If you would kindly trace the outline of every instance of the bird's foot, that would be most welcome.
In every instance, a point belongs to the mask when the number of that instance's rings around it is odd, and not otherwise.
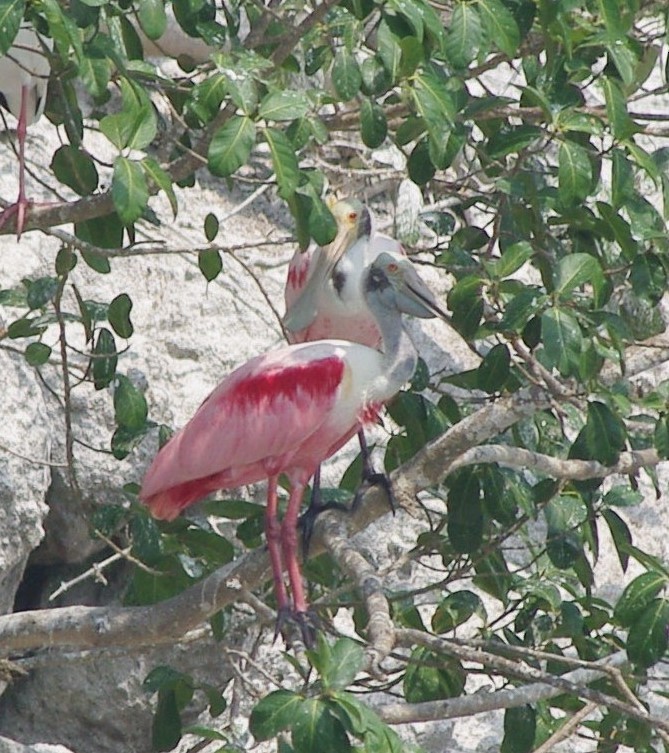
[[[15,225],[17,240],[20,240],[25,224],[27,211],[33,202],[25,198],[19,198],[16,202],[3,210],[0,214],[0,230],[12,217],[16,216]]]
[[[312,649],[315,645],[317,632],[321,627],[321,622],[317,615],[313,610],[303,611],[296,611],[287,606],[278,610],[274,636],[274,641],[276,641],[280,635],[283,639],[287,648],[292,647],[295,628],[299,630],[302,642],[307,649]]]
[[[370,470],[364,473],[362,481],[355,494],[351,507],[351,511],[356,510],[367,490],[374,486],[380,486],[386,495],[390,509],[394,515],[397,509],[397,505],[391,481],[386,473],[375,472]]]
[[[342,503],[333,501],[325,502],[321,500],[320,495],[313,494],[310,504],[306,511],[300,517],[298,521],[298,527],[301,529],[303,556],[307,557],[315,523],[318,516],[324,511],[334,509],[348,511],[348,507]]]

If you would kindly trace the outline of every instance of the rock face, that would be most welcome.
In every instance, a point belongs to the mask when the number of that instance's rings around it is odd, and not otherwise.
[[[52,429],[40,388],[33,369],[27,365],[22,356],[7,350],[0,350],[0,469],[0,613],[12,612],[16,591],[23,575],[30,553],[40,542],[44,534],[43,524],[48,510],[45,499],[50,477],[50,440]]]

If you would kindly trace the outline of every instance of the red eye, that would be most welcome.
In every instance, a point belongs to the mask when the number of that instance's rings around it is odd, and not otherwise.
[[[399,268],[398,264],[393,262],[393,263],[388,264],[387,268],[389,272],[393,273],[397,272]]]
[[[358,213],[354,211],[351,211],[348,216],[348,219],[352,222],[358,219]]]

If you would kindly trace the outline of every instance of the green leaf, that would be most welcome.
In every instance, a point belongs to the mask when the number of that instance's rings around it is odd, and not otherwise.
[[[484,263],[486,269],[492,278],[500,280],[510,276],[520,269],[533,255],[534,252],[530,243],[526,241],[520,241],[509,246],[505,249],[501,257],[497,260]]]
[[[528,753],[534,749],[534,745],[537,727],[535,710],[529,705],[525,705],[506,709],[504,716],[504,737],[500,749],[500,753]]]
[[[355,97],[359,90],[362,82],[362,76],[355,56],[350,52],[344,48],[340,48],[335,55],[331,72],[332,81],[335,91],[340,99],[344,101],[348,101]]]
[[[648,605],[639,618],[630,628],[627,640],[627,653],[630,661],[641,667],[646,668],[651,666],[663,658],[667,650],[668,644],[667,629],[669,625],[669,601],[665,599],[656,599]]]
[[[656,422],[654,432],[654,445],[661,459],[669,459],[669,416],[665,415],[661,415]]]
[[[214,213],[210,213],[205,217],[204,226],[204,233],[206,238],[209,243],[213,242],[217,236],[219,231],[219,223],[218,219]]]
[[[599,262],[595,257],[585,253],[575,253],[564,257],[559,260],[556,271],[555,288],[555,294],[570,299],[572,291],[588,283],[592,284],[594,291],[602,291],[605,283],[604,276]]]
[[[383,19],[378,27],[377,36],[378,54],[388,75],[389,80],[389,84],[393,84],[398,79],[402,55],[402,50],[395,36],[392,32],[387,22]]]
[[[24,17],[26,4],[25,0],[0,0],[0,57],[4,56],[12,46],[17,35],[22,21]]]
[[[660,179],[661,175],[657,165],[649,154],[642,148],[630,141],[626,141],[625,147],[632,158],[648,175],[655,183],[657,186]]]
[[[181,533],[180,540],[192,556],[204,559],[209,567],[224,565],[234,559],[234,549],[231,543],[227,539],[215,532],[194,527],[190,527]]]
[[[268,694],[257,703],[250,714],[249,729],[251,733],[258,742],[271,739],[279,733],[292,725],[300,708],[305,701],[303,697],[292,691],[284,690],[276,690]]]
[[[156,562],[161,554],[161,534],[155,520],[149,515],[134,515],[130,521],[130,531],[133,550],[134,555],[146,564],[150,565]]]
[[[216,132],[209,146],[208,155],[208,162],[209,168],[214,175],[225,176],[231,175],[248,160],[256,139],[256,126],[249,117],[233,116],[227,123]]]
[[[484,557],[475,559],[474,567],[476,574],[473,579],[473,584],[500,601],[503,605],[507,605],[509,600],[508,593],[512,586],[512,578],[502,551],[496,551]]]
[[[148,413],[147,401],[141,391],[135,387],[126,376],[118,374],[116,378],[114,392],[114,402],[115,418],[118,425],[131,430],[138,430],[144,427]]]
[[[624,37],[630,25],[630,12],[626,2],[620,2],[620,0],[598,0],[601,17],[604,23],[609,38],[616,40]]]
[[[477,384],[478,388],[489,393],[499,392],[504,386],[510,374],[510,354],[507,346],[501,343],[494,346],[486,355],[477,370]]]
[[[173,213],[173,217],[176,218],[178,211],[178,204],[174,190],[172,179],[166,171],[160,166],[156,160],[150,157],[145,157],[141,163],[146,175],[159,189],[163,191],[168,199]]]
[[[585,445],[591,457],[606,465],[612,465],[617,462],[620,453],[625,446],[626,436],[626,431],[623,421],[605,404],[598,401],[593,401],[588,404],[588,412],[584,435]]]
[[[391,84],[390,78],[381,60],[380,56],[367,57],[362,63],[361,68],[362,83],[361,84],[361,90],[365,95],[372,96],[377,96],[384,93],[390,88]]]
[[[663,263],[656,254],[649,252],[644,254],[640,252],[634,257],[630,273],[630,280],[632,284],[632,289],[636,295],[648,299],[652,305],[657,305],[663,296],[667,288],[667,275]]]
[[[220,252],[216,249],[208,249],[198,252],[198,265],[207,282],[210,282],[218,276],[222,270],[223,266]]]
[[[294,749],[300,753],[323,753],[324,749],[332,753],[348,753],[353,750],[344,727],[339,719],[334,715],[323,701],[317,698],[305,699],[297,708],[291,728],[291,741]]]
[[[159,690],[157,707],[152,722],[152,748],[156,751],[170,751],[178,744],[181,738],[181,731],[182,727],[179,709],[177,704],[175,691],[171,689]]]
[[[28,345],[24,353],[24,356],[28,364],[35,367],[46,363],[51,355],[53,349],[46,344],[38,342],[35,342]]]
[[[602,503],[607,506],[626,507],[638,506],[644,499],[643,494],[639,491],[623,485],[616,485],[603,496]]]
[[[52,277],[42,277],[28,282],[28,288],[26,298],[27,305],[31,310],[40,309],[44,307],[52,301],[58,289],[59,284],[57,279]]]
[[[629,627],[639,619],[642,613],[657,596],[668,585],[669,581],[664,574],[652,571],[641,574],[628,584],[619,598],[614,610],[614,619],[623,627]]]
[[[264,135],[270,149],[274,171],[279,189],[279,195],[284,199],[293,194],[299,185],[300,173],[297,157],[293,148],[284,133],[272,128],[265,128]]]
[[[56,150],[51,161],[51,168],[58,180],[69,187],[81,196],[86,196],[92,193],[97,188],[99,178],[96,166],[91,157],[78,147],[70,145],[63,145]]]
[[[361,646],[351,639],[345,638],[339,638],[332,648],[329,664],[321,675],[324,687],[334,690],[342,690],[350,685],[361,668],[364,657],[364,652]]]
[[[579,530],[587,517],[587,509],[585,504],[579,496],[561,495],[550,500],[544,508],[544,515],[547,525],[547,553],[552,563],[559,569],[566,569],[572,567],[581,555],[583,547]]]
[[[480,15],[476,7],[471,2],[457,2],[453,10],[447,34],[445,40],[445,53],[450,63],[456,68],[466,68],[472,60],[476,57],[483,38],[483,32]]]
[[[115,208],[123,224],[128,227],[141,217],[148,204],[149,193],[144,171],[139,163],[118,155],[114,163],[111,193]]]
[[[592,184],[592,169],[588,153],[583,147],[572,141],[565,140],[561,142],[558,154],[558,171],[559,195],[563,205],[568,206],[578,203],[589,195]]]
[[[459,661],[430,651],[424,648],[413,649],[410,661],[405,674],[403,686],[406,700],[409,703],[416,703],[460,696],[464,690],[465,674]]]
[[[163,0],[139,0],[138,9],[138,18],[141,28],[149,39],[156,40],[164,35],[167,25],[167,17]]]
[[[596,202],[597,209],[602,218],[611,230],[626,259],[633,261],[636,257],[638,253],[638,245],[632,234],[631,229],[629,224],[611,205],[604,202]]]
[[[625,140],[631,137],[639,128],[630,117],[628,112],[626,99],[618,83],[614,79],[605,76],[600,79],[605,98],[607,114],[611,131],[614,137],[620,140]]]
[[[446,81],[432,68],[428,67],[414,76],[412,92],[416,110],[425,121],[429,130],[440,133],[446,124],[454,126],[455,108],[451,96],[446,86]]]
[[[96,390],[101,390],[109,385],[115,376],[118,359],[114,337],[110,330],[106,328],[101,328],[98,333],[97,339],[93,351],[93,364],[92,369],[94,386]]]
[[[622,518],[612,510],[608,509],[604,509],[602,515],[608,526],[623,572],[626,572],[629,560],[629,553],[628,548],[631,544],[632,540],[632,536],[628,526]]]
[[[442,600],[432,617],[432,629],[437,633],[441,634],[452,631],[458,626],[465,623],[475,614],[484,614],[484,608],[480,597],[472,591],[462,590],[451,593]]]
[[[514,57],[520,42],[520,33],[516,22],[512,14],[500,0],[477,0],[480,16],[488,36],[497,46],[500,50],[510,57]]]
[[[427,139],[421,139],[415,146],[408,160],[407,167],[409,176],[413,182],[420,186],[430,182],[436,171],[430,157],[429,143]]]
[[[620,40],[615,42],[606,44],[606,48],[609,57],[615,66],[626,88],[634,87],[639,61],[636,54],[626,40]]]
[[[463,553],[471,553],[477,550],[482,543],[483,535],[483,513],[479,481],[475,472],[470,469],[465,469],[456,475],[448,478],[447,483],[449,488],[447,505],[448,513],[447,531],[451,543],[456,552]]]
[[[118,426],[112,436],[110,445],[112,454],[116,459],[121,460],[128,456],[136,446],[138,446],[152,427],[152,423],[147,423],[138,428],[131,428],[123,426]]]
[[[542,341],[548,364],[556,367],[564,377],[576,373],[579,364],[583,339],[579,324],[573,316],[561,309],[552,308],[542,313],[541,322]]]
[[[117,212],[113,213],[75,224],[75,233],[78,238],[100,248],[115,249],[122,247],[124,229]],[[82,251],[81,254],[86,264],[96,271],[103,274],[109,273],[111,268],[109,258],[93,251]]]
[[[304,93],[293,90],[286,90],[272,93],[267,95],[260,103],[258,113],[259,117],[269,121],[291,121],[304,116],[309,111],[309,102]]]
[[[144,149],[154,141],[157,131],[157,120],[155,111],[151,102],[143,88],[138,84],[123,77],[120,82],[123,106],[121,112],[105,116],[100,121],[100,130],[119,150],[126,149]]]
[[[423,42],[424,28],[423,14],[421,12],[419,3],[415,1],[411,2],[404,0],[388,0],[387,4],[396,14],[404,19],[412,30],[414,36],[419,42]]]
[[[360,107],[360,118],[361,136],[364,144],[370,148],[377,148],[382,144],[386,137],[387,133],[387,123],[384,111],[382,107],[368,98],[362,100]]]
[[[503,126],[500,130],[493,134],[489,140],[487,150],[489,156],[494,159],[500,159],[510,154],[516,154],[529,147],[536,144],[543,134],[540,128],[533,125],[525,124],[524,125],[508,126]]]
[[[449,291],[447,299],[449,308],[453,313],[453,325],[456,329],[465,339],[471,338],[476,335],[483,312],[483,300],[481,291],[482,283],[477,276],[464,277]]]
[[[114,298],[109,306],[108,315],[108,320],[115,332],[121,337],[127,339],[132,336],[134,330],[130,318],[130,312],[133,306],[131,299],[127,294],[123,293]]]
[[[55,269],[58,276],[65,276],[74,269],[78,261],[78,257],[70,247],[65,246],[60,248],[56,256]]]
[[[37,326],[35,323],[37,318],[21,318],[9,324],[7,331],[7,336],[11,339],[18,339],[24,337],[33,337],[41,334],[46,330],[46,326]]]
[[[336,221],[327,205],[322,200],[319,196],[313,194],[310,208],[308,222],[309,233],[319,246],[324,246],[331,242],[335,237],[337,233],[337,225]]]

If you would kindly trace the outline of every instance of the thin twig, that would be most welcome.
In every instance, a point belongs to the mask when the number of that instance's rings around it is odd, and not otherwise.
[[[534,753],[548,753],[558,744],[569,737],[577,731],[578,726],[599,707],[596,703],[590,702],[574,714],[566,719],[565,723],[558,729],[543,743],[532,752]]]

